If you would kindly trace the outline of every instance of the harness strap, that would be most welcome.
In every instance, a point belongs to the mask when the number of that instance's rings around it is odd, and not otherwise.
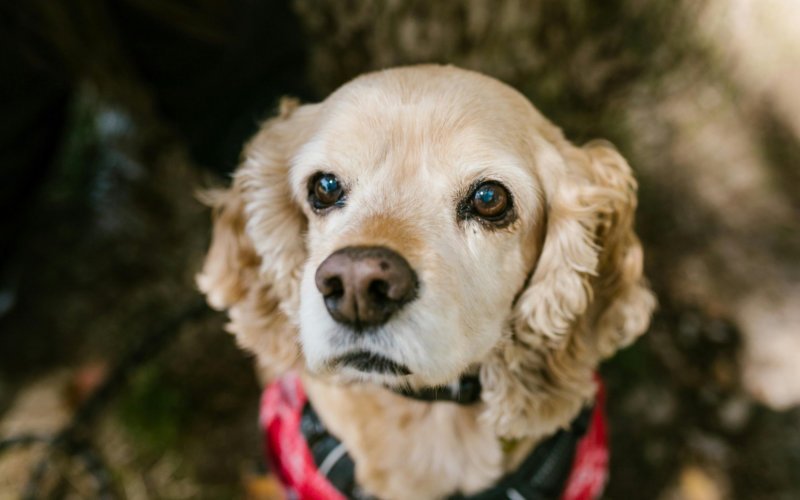
[[[324,476],[319,471],[303,433],[301,425],[302,410],[306,402],[306,397],[300,378],[295,374],[289,374],[267,386],[262,395],[259,420],[263,435],[264,452],[270,467],[276,474],[286,489],[287,498],[307,500],[346,500],[345,496]]]
[[[550,500],[561,497],[573,465],[577,444],[585,433],[591,420],[593,408],[586,407],[573,421],[569,429],[561,430],[538,445],[524,461],[517,470],[502,478],[495,486],[473,495],[455,495],[448,498],[451,500],[493,500],[502,499],[517,500],[521,499],[530,500]]]
[[[355,482],[355,464],[340,441],[327,431],[310,404],[306,402],[302,412],[301,427],[307,442],[315,463],[319,465],[319,471],[338,491],[346,494],[349,498],[353,498],[357,486]]]

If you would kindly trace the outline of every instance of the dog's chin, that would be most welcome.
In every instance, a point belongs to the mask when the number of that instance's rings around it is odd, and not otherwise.
[[[338,356],[332,360],[331,364],[335,367],[348,368],[368,374],[396,376],[404,376],[411,375],[411,370],[404,364],[378,353],[366,350],[354,350]]]
[[[349,383],[360,382],[377,383],[382,385],[397,386],[407,385],[406,380],[413,375],[410,369],[404,364],[381,354],[366,350],[354,350],[330,358],[315,366],[309,366],[310,373],[320,376],[325,376],[338,383]]]
[[[378,385],[390,388],[399,388],[409,386],[407,380],[409,376],[370,372],[366,372],[351,368],[342,368],[329,374],[330,380],[335,383],[344,385],[355,384],[369,384]]]
[[[439,373],[434,377],[429,374],[411,369],[403,363],[372,351],[364,350],[358,350],[331,357],[315,366],[308,366],[309,372],[313,375],[326,378],[332,383],[347,385],[355,383],[368,383],[395,389],[414,390],[431,387],[444,386],[458,379],[467,369],[459,370],[447,375]]]

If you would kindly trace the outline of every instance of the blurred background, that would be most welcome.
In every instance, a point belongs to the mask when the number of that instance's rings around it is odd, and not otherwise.
[[[641,184],[638,229],[646,248],[647,273],[661,303],[649,333],[602,368],[610,393],[612,468],[606,498],[715,499],[800,499],[800,198],[800,4],[792,0],[552,0],[291,0],[35,0],[0,3],[0,388],[0,498],[258,498],[263,485],[256,417],[259,389],[250,360],[224,331],[224,316],[205,310],[193,282],[209,238],[209,212],[195,199],[197,189],[226,183],[245,141],[285,94],[316,102],[354,76],[369,70],[420,62],[450,63],[490,74],[522,91],[577,144],[601,136],[614,142],[630,162]]]

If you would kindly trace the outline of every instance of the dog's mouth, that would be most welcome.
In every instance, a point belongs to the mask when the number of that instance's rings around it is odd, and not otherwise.
[[[332,364],[334,366],[347,366],[363,372],[368,372],[395,375],[409,375],[411,372],[408,367],[385,357],[368,351],[355,351],[343,355],[335,359]]]

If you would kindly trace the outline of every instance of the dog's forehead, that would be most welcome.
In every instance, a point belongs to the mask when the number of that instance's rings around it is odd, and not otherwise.
[[[332,94],[323,104],[315,133],[295,158],[306,176],[313,170],[328,170],[344,176],[367,176],[375,171],[389,169],[392,177],[408,180],[425,176],[446,177],[470,175],[464,169],[489,167],[494,164],[514,165],[526,159],[531,144],[537,135],[538,115],[526,99],[500,82],[474,73],[448,68],[426,67],[388,71],[359,78]]]
[[[513,145],[515,139],[519,140],[532,133],[537,116],[531,104],[516,91],[496,80],[474,73],[452,68],[422,67],[401,69],[366,75],[346,85],[330,96],[325,105],[323,130],[349,133],[356,141],[360,136],[393,141],[395,145],[407,148],[416,144],[445,144],[462,139],[474,139],[480,137]]]

